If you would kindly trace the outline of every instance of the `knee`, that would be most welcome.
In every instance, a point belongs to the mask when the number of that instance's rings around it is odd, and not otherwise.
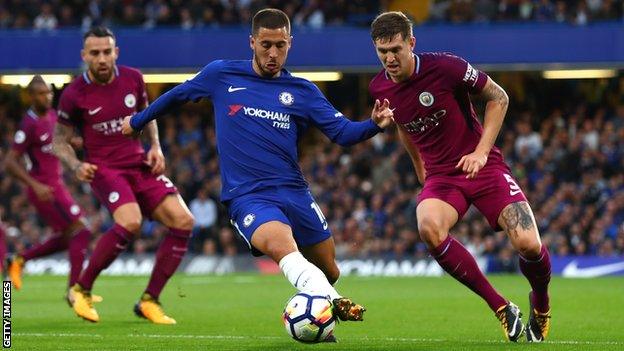
[[[140,234],[141,228],[142,218],[138,218],[134,219],[124,220],[117,223],[119,225],[129,232],[133,234],[135,236],[139,236]]]
[[[448,230],[444,228],[443,224],[441,222],[431,218],[424,218],[421,220],[419,220],[418,229],[420,237],[426,245],[430,248],[434,248],[439,246],[444,240],[448,234]]]
[[[513,244],[514,247],[522,257],[529,259],[533,259],[538,257],[541,252],[541,243],[535,238],[521,238],[523,239],[516,240]]]
[[[173,221],[175,223],[175,227],[179,229],[191,231],[192,230],[194,226],[195,220],[192,214],[185,212],[184,213],[178,214],[174,216]]]

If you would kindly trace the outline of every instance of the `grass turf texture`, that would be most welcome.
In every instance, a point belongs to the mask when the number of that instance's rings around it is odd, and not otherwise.
[[[624,303],[624,278],[572,279],[554,278],[551,283],[552,325],[549,342],[542,344],[511,344],[504,342],[499,322],[480,299],[466,288],[450,278],[368,278],[342,277],[337,286],[340,291],[368,308],[364,322],[340,323],[334,331],[340,343],[308,345],[298,343],[288,337],[281,323],[280,314],[287,300],[295,291],[282,276],[239,275],[221,276],[189,276],[175,275],[161,297],[165,311],[178,321],[176,326],[157,326],[135,316],[131,309],[146,285],[148,277],[102,277],[96,283],[94,293],[104,296],[104,302],[95,305],[102,321],[94,324],[79,319],[63,300],[65,277],[25,276],[22,291],[12,291],[12,349],[21,350],[336,350],[624,350],[624,320],[621,316]],[[522,276],[490,276],[492,283],[505,295],[521,307],[526,320],[528,316],[528,285]]]

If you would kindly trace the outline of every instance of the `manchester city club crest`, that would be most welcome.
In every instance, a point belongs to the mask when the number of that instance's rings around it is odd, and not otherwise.
[[[419,100],[422,105],[428,107],[432,105],[434,101],[434,98],[432,94],[428,92],[424,91],[426,92],[422,92],[419,96]]]
[[[124,101],[125,105],[129,108],[133,108],[136,104],[136,97],[132,94],[130,93],[125,96]]]
[[[292,94],[288,92],[281,92],[279,96],[279,101],[284,105],[289,106],[293,104],[294,102],[294,98]]]

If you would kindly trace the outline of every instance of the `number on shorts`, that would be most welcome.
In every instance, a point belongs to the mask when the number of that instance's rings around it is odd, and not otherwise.
[[[515,181],[511,176],[507,174],[503,174],[506,180],[509,184],[510,190],[510,195],[512,196],[516,195],[522,191]]]
[[[174,187],[174,186],[170,179],[164,175],[159,175],[156,179],[161,181],[165,183],[165,185],[167,188],[171,188]]]
[[[328,226],[328,224],[319,206],[316,202],[312,202],[310,205],[310,206],[316,213],[320,221],[323,226],[323,230],[327,230]]]

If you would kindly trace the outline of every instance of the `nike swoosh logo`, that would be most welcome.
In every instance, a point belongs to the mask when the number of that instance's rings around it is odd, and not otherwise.
[[[615,263],[596,266],[583,268],[578,267],[578,262],[574,260],[567,265],[566,265],[562,271],[562,277],[574,277],[585,278],[596,277],[610,274],[619,272],[624,270],[624,262],[617,262]]]
[[[187,248],[185,247],[180,247],[172,246],[172,248],[174,251],[185,252],[187,251]]]
[[[126,246],[121,245],[117,243],[115,245],[117,249],[124,250],[126,249]]]
[[[246,87],[242,87],[234,88],[233,86],[229,86],[228,91],[229,92],[231,93],[236,91],[248,89]]]
[[[94,115],[98,113],[102,108],[101,106],[97,108],[92,110],[88,110],[88,114],[90,115]]]
[[[509,194],[512,196],[514,196],[522,192],[520,191],[522,190],[510,190]]]
[[[47,140],[49,136],[49,134],[48,133],[44,133],[44,134],[40,136],[40,140],[43,141]]]

